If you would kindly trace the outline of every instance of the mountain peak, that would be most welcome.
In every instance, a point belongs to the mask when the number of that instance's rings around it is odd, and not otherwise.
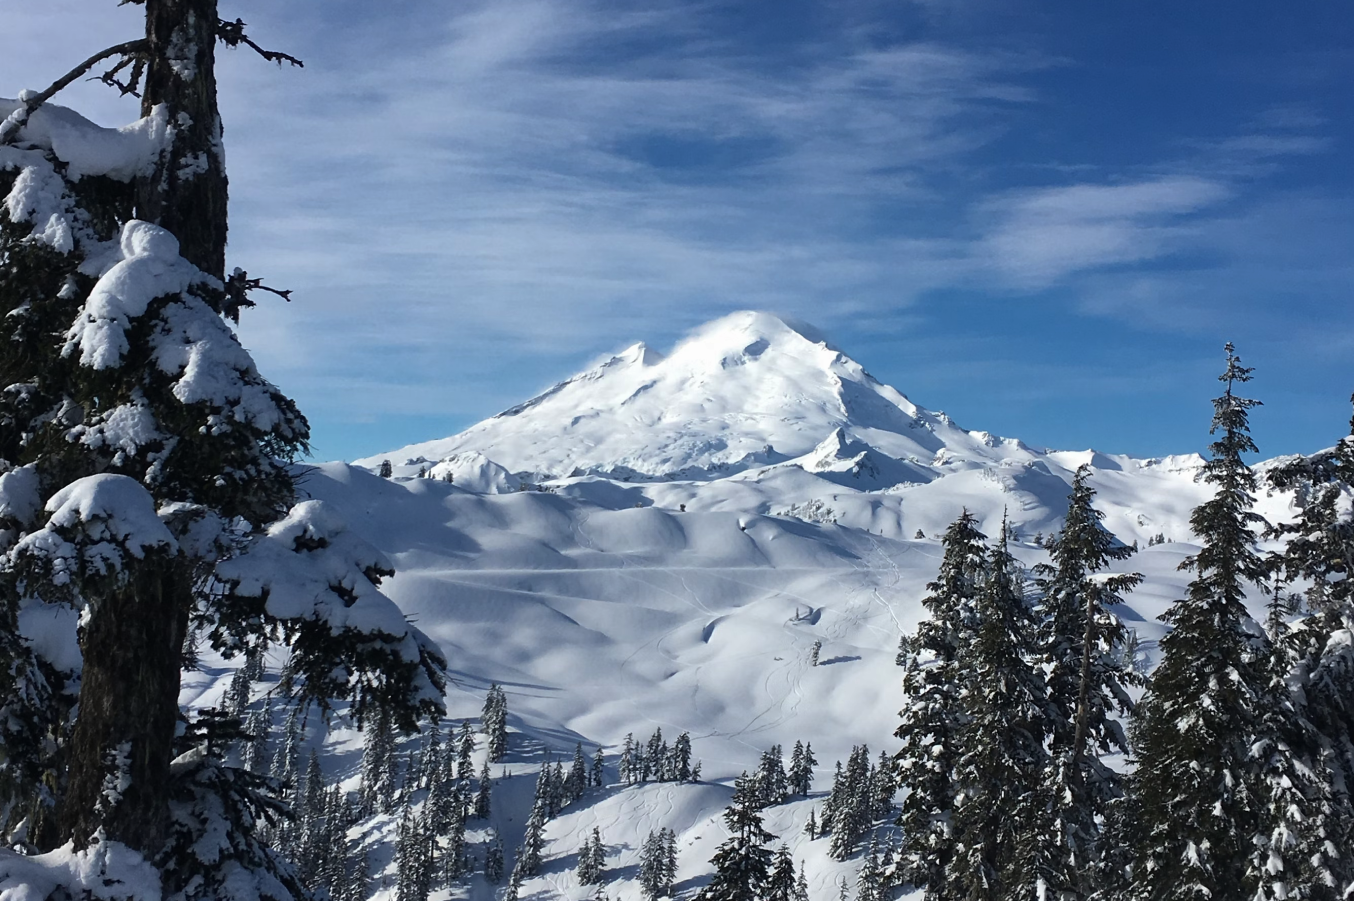
[[[834,460],[845,455],[855,467],[869,449],[872,469],[885,480],[946,450],[949,458],[976,461],[1008,456],[1009,448],[977,440],[942,416],[921,409],[895,390],[872,379],[858,363],[832,345],[814,327],[760,311],[737,311],[696,328],[665,356],[639,342],[529,400],[452,437],[403,448],[389,455],[393,462],[407,458],[445,459],[448,455],[477,451],[514,472],[533,473],[533,479],[589,474],[628,479],[710,479],[793,460],[831,445]]]

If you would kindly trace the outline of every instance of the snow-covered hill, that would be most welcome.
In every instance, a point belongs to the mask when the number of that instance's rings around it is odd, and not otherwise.
[[[548,826],[547,867],[524,887],[524,897],[581,899],[592,895],[571,872],[584,834],[597,824],[609,849],[609,897],[638,897],[635,866],[646,833],[665,825],[679,835],[679,890],[689,893],[708,877],[708,857],[725,835],[718,817],[732,779],[771,746],[811,740],[819,761],[816,790],[828,788],[833,764],[860,743],[890,751],[901,696],[894,658],[900,634],[916,626],[926,583],[936,576],[942,530],[966,508],[994,535],[1005,514],[1021,537],[1015,552],[1029,564],[1044,557],[1035,535],[1057,529],[1075,468],[1087,464],[1109,529],[1144,550],[1125,565],[1149,576],[1119,613],[1139,634],[1148,662],[1164,629],[1156,618],[1183,589],[1189,511],[1206,497],[1195,454],[1150,461],[1086,451],[1051,451],[961,428],[872,379],[859,365],[805,328],[758,313],[738,313],[702,328],[664,357],[640,345],[458,435],[358,461],[317,466],[301,482],[304,493],[330,502],[359,534],[386,551],[398,569],[385,590],[446,651],[454,675],[447,702],[452,718],[476,717],[491,681],[507,687],[512,737],[505,784],[493,818],[510,850],[520,838],[533,773],[548,755],[568,756],[576,742],[614,754],[626,735],[691,733],[706,784],[598,789]],[[836,899],[842,881],[853,886],[859,861],[835,862],[802,829],[815,800],[775,808],[767,823],[807,865],[813,901]],[[310,740],[328,743],[337,777],[354,778],[358,746],[351,731],[327,735],[315,724]],[[231,673],[209,663],[184,684],[188,699],[205,706],[217,702]],[[1287,498],[1265,496],[1261,511],[1272,518],[1287,516]],[[492,890],[478,878],[456,893],[487,901]],[[390,837],[392,821],[367,824],[372,843]],[[375,474],[384,458],[394,465],[391,479]],[[819,666],[810,665],[813,643],[822,642]],[[1147,548],[1157,534],[1173,540]]]

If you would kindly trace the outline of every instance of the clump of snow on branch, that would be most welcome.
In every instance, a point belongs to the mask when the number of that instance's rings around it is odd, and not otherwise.
[[[3,204],[11,221],[32,223],[34,230],[31,240],[46,244],[61,253],[71,253],[78,243],[84,246],[86,258],[80,270],[96,277],[108,266],[111,248],[101,247],[89,226],[87,219],[70,197],[66,184],[97,175],[124,182],[149,173],[173,136],[164,107],[157,107],[150,115],[118,129],[102,128],[69,109],[48,102],[32,113],[12,144],[0,147],[0,172],[16,169],[20,171]],[[0,98],[0,118],[22,115],[25,108],[23,102]]]
[[[96,124],[68,108],[48,102],[42,105],[30,115],[14,143],[19,146],[30,146],[49,151],[67,166],[66,178],[77,180],[87,176],[106,176],[123,182],[151,173],[157,160],[173,138],[165,106],[158,106],[147,116],[120,128],[106,128]],[[7,118],[23,108],[24,104],[16,100],[0,98],[0,117]]]
[[[152,496],[140,483],[130,477],[113,474],[100,474],[79,479],[63,487],[48,500],[45,509],[50,515],[45,526],[23,537],[11,552],[15,559],[42,573],[47,584],[60,588],[90,576],[103,577],[114,576],[125,569],[127,555],[140,560],[153,548],[173,553],[179,549],[176,540],[158,516]]]
[[[170,299],[158,309],[159,322],[152,338],[152,358],[158,370],[173,379],[172,393],[183,404],[204,403],[218,410],[208,426],[215,434],[239,422],[268,433],[283,423],[284,413],[279,407],[275,388],[259,375],[250,356],[221,317],[191,290],[196,286],[217,289],[220,283],[180,257],[178,240],[164,228],[135,219],[124,226],[119,243],[119,259],[100,277],[67,337],[64,354],[77,354],[81,364],[97,370],[118,367],[129,348],[127,333],[160,297]],[[164,438],[145,404],[127,403],[71,431],[70,438],[93,447],[108,446],[131,454],[141,447]]]
[[[410,700],[420,705],[441,703],[442,692],[430,663],[443,661],[435,643],[407,621],[401,611],[378,587],[380,580],[394,572],[387,556],[350,530],[334,506],[312,499],[295,505],[286,517],[270,527],[241,554],[217,565],[216,574],[236,601],[260,601],[265,617],[301,631],[293,646],[293,655],[305,655],[306,633],[312,632],[317,650],[326,638],[338,637],[352,643],[352,656],[334,657],[332,671],[311,670],[307,677],[328,680],[333,697],[348,694],[337,683],[352,684],[363,677],[364,659],[373,654],[403,665],[410,680],[406,687]]]
[[[163,296],[185,292],[191,285],[208,277],[179,255],[179,241],[166,230],[150,223],[134,220],[127,223],[122,230],[120,244],[122,258],[103,275],[93,289],[78,320],[68,333],[64,354],[78,353],[81,364],[96,369],[116,367],[130,347],[126,335],[133,321],[144,315],[152,301]]]

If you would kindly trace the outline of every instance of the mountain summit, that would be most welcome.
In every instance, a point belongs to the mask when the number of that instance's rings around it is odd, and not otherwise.
[[[937,466],[966,462],[983,464],[1031,455],[1020,442],[962,430],[944,414],[927,411],[869,375],[861,365],[830,344],[809,325],[792,324],[766,312],[741,311],[700,326],[664,356],[641,342],[454,437],[416,444],[364,461],[425,459],[431,462],[471,452],[482,454],[512,471],[533,473],[542,478],[590,475],[639,480],[709,479],[792,461],[816,472],[853,470],[889,484],[904,480],[928,481]]]

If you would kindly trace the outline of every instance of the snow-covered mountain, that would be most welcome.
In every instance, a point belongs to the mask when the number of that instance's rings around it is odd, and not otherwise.
[[[399,477],[425,473],[475,490],[502,491],[543,483],[567,495],[598,501],[621,494],[639,504],[809,516],[896,537],[936,533],[964,507],[979,513],[991,529],[1003,512],[1030,533],[1055,529],[1073,471],[1085,463],[1102,473],[1102,488],[1111,488],[1109,525],[1127,542],[1186,535],[1189,510],[1204,497],[1194,478],[1202,461],[1196,454],[1146,460],[1091,451],[1063,452],[1028,446],[1020,440],[962,428],[943,412],[931,412],[873,378],[861,365],[805,324],[792,324],[768,313],[744,310],[699,327],[665,356],[641,342],[526,401],[451,437],[415,444],[355,462],[372,470],[388,459]]]
[[[582,836],[597,825],[608,848],[609,897],[638,897],[635,865],[647,832],[666,826],[679,835],[678,893],[686,898],[709,877],[709,856],[725,835],[719,816],[733,778],[772,746],[810,740],[818,757],[817,792],[856,743],[889,751],[902,697],[894,659],[900,634],[915,627],[940,558],[939,535],[966,507],[992,536],[1006,515],[1019,536],[1013,551],[1029,565],[1047,557],[1032,539],[1058,528],[1074,471],[1085,463],[1108,529],[1144,550],[1123,565],[1149,577],[1117,612],[1139,634],[1146,666],[1165,627],[1156,619],[1184,589],[1190,510],[1207,497],[1194,454],[1149,461],[1088,451],[1051,451],[961,428],[943,414],[921,409],[806,328],[761,313],[738,313],[702,327],[665,357],[640,344],[459,435],[309,472],[300,488],[344,516],[353,530],[388,554],[398,571],[384,589],[448,655],[453,677],[446,700],[452,718],[476,718],[490,682],[504,684],[509,696],[510,750],[496,794],[493,823],[510,849],[520,840],[535,773],[545,759],[570,755],[576,742],[614,754],[629,732],[642,741],[658,727],[668,738],[690,731],[705,783],[598,789],[548,825],[545,869],[523,887],[523,897],[581,900],[593,895],[572,873]],[[860,861],[835,862],[803,828],[820,795],[769,810],[767,824],[806,865],[812,901],[830,901],[855,880]],[[316,718],[308,741],[327,747],[333,777],[354,788],[360,744],[351,730],[327,730]],[[184,680],[185,703],[218,704],[236,664],[207,659]],[[389,888],[392,817],[364,824],[374,864]],[[478,876],[453,896],[490,901],[494,890]],[[1272,519],[1287,517],[1287,497],[1264,495],[1260,511]],[[390,479],[376,475],[386,458],[393,464]]]
[[[744,311],[705,324],[665,355],[640,342],[533,398],[449,438],[412,445],[384,455],[397,462],[423,457],[432,460],[477,450],[511,470],[537,473],[542,479],[595,474],[629,480],[710,479],[807,456],[804,466],[836,471],[859,463],[879,487],[909,478],[929,481],[943,464],[964,461],[982,464],[1036,455],[1018,441],[963,430],[946,415],[922,409],[894,389],[875,380],[862,366],[804,325],[792,325],[768,313]],[[853,459],[862,453],[878,458],[879,464]]]

